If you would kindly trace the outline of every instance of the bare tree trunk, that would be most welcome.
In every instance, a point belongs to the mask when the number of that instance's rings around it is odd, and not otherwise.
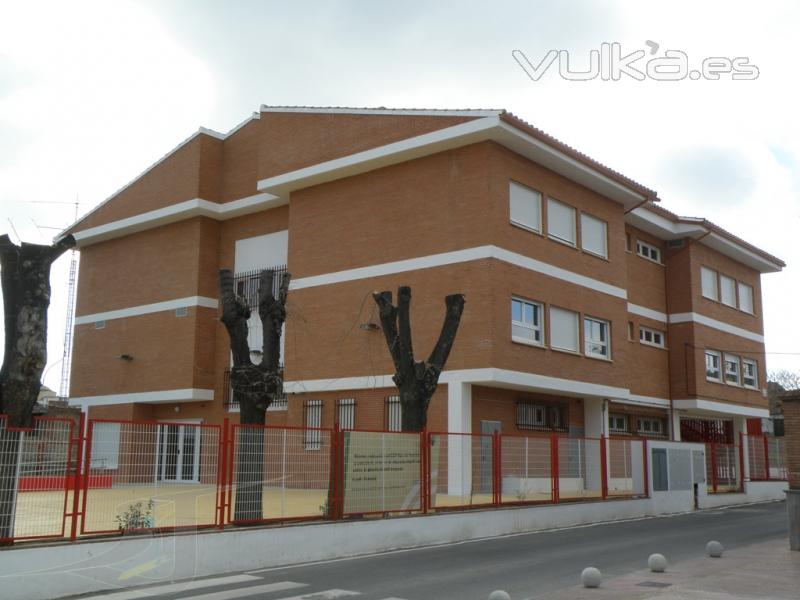
[[[463,294],[448,295],[445,300],[446,310],[444,323],[437,342],[427,361],[415,361],[413,350],[410,320],[411,289],[407,286],[399,287],[397,307],[392,304],[392,292],[386,291],[372,294],[378,306],[383,332],[396,369],[393,379],[400,393],[400,400],[402,411],[402,430],[409,432],[420,432],[427,426],[427,412],[431,398],[437,387],[440,374],[445,365],[455,339],[463,312],[465,299]]]
[[[47,358],[47,312],[51,296],[50,275],[51,264],[64,252],[75,245],[75,239],[70,234],[52,246],[23,243],[19,246],[15,245],[6,234],[0,237],[0,277],[2,281],[5,333],[5,351],[0,376],[0,413],[8,416],[0,428],[0,525],[0,539],[13,537],[12,527],[14,499],[16,495],[16,468],[19,452],[19,433],[8,431],[8,427],[29,428],[33,426],[32,415],[41,385],[41,377]]]
[[[235,295],[233,288],[234,277],[230,270],[220,270],[220,293],[222,305],[222,321],[229,334],[233,363],[231,371],[231,383],[234,401],[240,405],[240,424],[244,426],[238,429],[236,491],[234,510],[234,520],[245,523],[258,521],[263,518],[264,443],[266,412],[270,404],[283,393],[283,376],[280,366],[280,339],[286,315],[285,306],[290,276],[287,272],[282,275],[277,298],[273,291],[275,271],[267,270],[261,273],[259,285],[259,311],[263,332],[262,360],[261,364],[254,364],[250,357],[247,322],[251,312],[245,301]]]

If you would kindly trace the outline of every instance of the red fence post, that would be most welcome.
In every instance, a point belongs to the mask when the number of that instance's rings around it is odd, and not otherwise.
[[[227,461],[227,478],[230,483],[224,493],[224,509],[227,515],[227,521],[232,522],[232,499],[234,476],[234,472],[236,445],[235,441],[237,426],[235,423],[230,429],[227,442],[228,446]]]
[[[225,522],[225,510],[226,492],[228,483],[227,476],[228,444],[229,418],[225,417],[223,422],[221,434],[219,442],[218,463],[218,525],[220,529],[224,528]]]
[[[643,468],[644,486],[645,496],[649,498],[650,496],[649,472],[648,463],[648,443],[647,439],[642,439],[643,461]]]
[[[499,431],[493,431],[493,480],[493,503],[495,507],[499,507],[501,503],[501,459],[500,436]]]
[[[79,427],[76,439],[70,439],[68,462],[72,463],[72,455],[73,443],[76,443],[75,463],[74,474],[71,485],[73,494],[72,503],[72,513],[64,516],[71,516],[70,541],[75,541],[77,538],[77,531],[80,502],[80,496],[83,468],[83,448],[85,421],[86,414],[81,411],[79,419]]]
[[[770,468],[769,453],[768,437],[766,436],[762,436],[764,449],[765,480],[771,480]]]
[[[605,436],[601,434],[600,439],[601,479],[601,491],[602,499],[607,499],[608,495],[608,462],[607,445]]]
[[[558,438],[557,434],[552,434],[551,439],[551,473],[552,495],[552,503],[558,503],[560,494],[559,455]]]
[[[712,489],[713,493],[717,493],[717,467],[716,448],[716,444],[712,443],[711,442],[710,447]]]
[[[420,449],[420,480],[419,484],[420,502],[421,513],[426,514],[428,503],[426,494],[427,492],[427,483],[426,462],[427,446],[426,441],[428,437],[424,428],[420,433],[419,439]]]
[[[85,533],[86,527],[86,516],[88,491],[91,477],[91,459],[93,428],[93,421],[89,418],[86,439],[86,447],[83,458],[82,496],[81,509],[81,522],[80,533]]]

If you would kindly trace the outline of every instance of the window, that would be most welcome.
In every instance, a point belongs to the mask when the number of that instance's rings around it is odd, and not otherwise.
[[[322,416],[323,400],[309,400],[304,403],[304,414],[305,412],[304,423],[307,428],[320,428],[322,425]],[[305,429],[305,450],[319,450],[321,447],[321,431],[318,429]]]
[[[646,417],[637,418],[637,433],[644,435],[649,435],[660,436],[664,435],[665,430],[662,419]]]
[[[626,415],[610,413],[609,416],[609,431],[615,433],[628,433],[628,419]]]
[[[717,272],[711,269],[705,267],[701,267],[701,280],[702,296],[715,301],[719,300],[717,282]]]
[[[188,315],[188,307],[180,307],[175,309],[175,316],[178,317],[184,317]]]
[[[587,356],[594,357],[610,358],[609,324],[607,321],[586,317],[584,321],[585,352]]]
[[[121,424],[109,422],[97,422],[92,425],[92,444],[90,462],[91,469],[117,469],[119,465],[119,452]]]
[[[104,320],[99,320],[94,323],[95,327],[95,329],[104,329],[106,325],[106,321]]]
[[[632,245],[631,242],[631,236],[628,232],[625,235],[625,247],[627,252],[631,252]]]
[[[740,379],[739,356],[731,355],[726,354],[724,358],[725,374],[725,382],[731,385],[740,385]]]
[[[647,259],[657,263],[661,263],[661,258],[660,249],[652,245],[637,239],[637,254]]]
[[[724,304],[735,308],[737,306],[736,297],[736,282],[733,278],[720,274],[720,301]]]
[[[579,341],[578,338],[578,314],[573,311],[552,307],[550,309],[550,344],[552,348],[574,352],[578,352]]]
[[[385,401],[385,426],[387,431],[393,431],[397,432],[402,431],[402,407],[399,395],[393,395],[387,397]]]
[[[336,417],[336,423],[341,430],[350,430],[355,429],[355,409],[356,403],[354,398],[349,398],[345,399],[339,399],[336,404],[337,408]]]
[[[567,430],[566,408],[562,406],[546,404],[528,400],[519,400],[516,405],[517,411],[517,420],[516,424],[518,429],[548,430],[563,431]]]
[[[707,379],[715,381],[721,381],[721,372],[720,370],[721,356],[719,352],[711,350],[705,350],[706,375]]]
[[[541,304],[514,298],[512,298],[511,303],[512,335],[512,340],[527,343],[540,345],[543,343],[542,330],[542,315],[543,309]]]
[[[662,348],[665,347],[664,334],[663,332],[641,326],[639,330],[639,337],[640,343],[654,346]]]
[[[548,229],[548,236],[574,246],[576,245],[576,212],[574,208],[551,198],[548,201],[548,213],[547,217]]]
[[[584,251],[606,258],[608,257],[607,244],[607,226],[606,222],[586,214],[581,214],[581,245]]]
[[[757,368],[757,361],[750,359],[742,359],[743,383],[745,387],[757,389],[758,385]]]
[[[510,182],[509,189],[510,221],[515,224],[536,232],[541,232],[541,193],[515,182]]]
[[[739,309],[744,312],[754,314],[753,292],[753,288],[746,284],[740,282],[738,283],[739,301]]]

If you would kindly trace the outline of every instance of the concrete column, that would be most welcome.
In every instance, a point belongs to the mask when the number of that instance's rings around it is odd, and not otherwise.
[[[472,484],[472,456],[471,447],[472,441],[469,436],[448,436],[448,495],[454,495],[463,496],[471,494]],[[448,386],[448,431],[452,433],[472,433],[472,412],[471,383],[451,382]]]
[[[673,439],[672,441],[681,441],[680,412],[676,410],[672,410],[671,413],[672,417],[671,422],[672,427],[671,428]]]
[[[784,437],[786,448],[789,489],[787,493],[787,508],[789,523],[790,550],[800,551],[800,391],[796,390],[782,395],[785,431]]]
[[[585,436],[589,438],[599,438],[603,436],[608,437],[608,400],[597,398],[585,398],[584,403],[584,424]],[[605,461],[607,474],[609,472],[608,449],[607,444],[605,456],[600,456],[600,443],[591,440],[586,442],[585,448],[586,454],[586,464],[585,485],[588,490],[599,490],[601,486],[601,461]]]
[[[741,440],[742,444],[742,453],[736,452],[736,461],[743,481],[750,481],[750,467],[748,457],[748,449],[747,445],[749,441],[747,434],[747,419],[744,417],[734,417],[734,444],[738,446]],[[740,460],[740,456],[744,456],[744,464],[739,465]]]

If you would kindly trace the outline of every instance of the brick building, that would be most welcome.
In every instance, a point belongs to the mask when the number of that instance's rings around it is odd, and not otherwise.
[[[228,403],[227,372],[230,362],[227,335],[218,318],[217,270],[234,269],[246,290],[249,272],[286,264],[292,276],[283,353],[288,399],[268,412],[268,423],[396,429],[399,419],[390,377],[393,371],[370,293],[409,284],[413,290],[412,319],[416,351],[426,355],[439,333],[445,294],[463,292],[467,301],[458,337],[428,414],[431,431],[567,432],[574,435],[642,436],[727,441],[746,428],[745,420],[768,417],[760,276],[785,267],[783,262],[702,218],[682,218],[662,208],[656,193],[578,152],[506,112],[265,107],[226,135],[203,128],[71,227],[81,251],[71,397],[94,417],[219,422],[237,409]],[[259,331],[253,318],[251,347],[259,347]]]

